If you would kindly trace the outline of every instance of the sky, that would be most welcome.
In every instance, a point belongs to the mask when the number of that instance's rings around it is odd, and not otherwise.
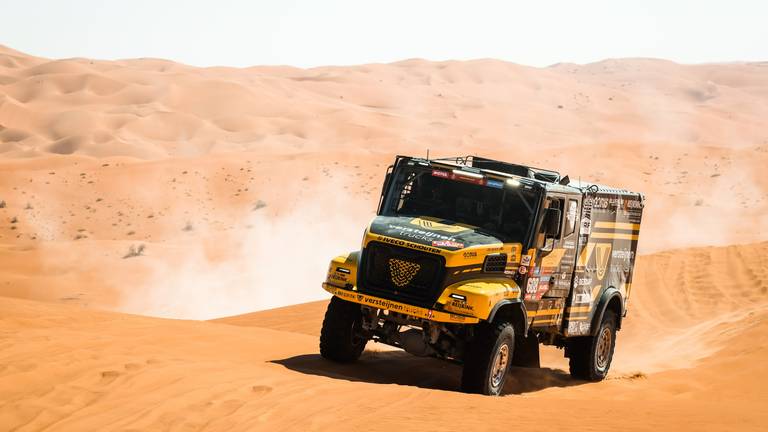
[[[267,1],[251,0],[154,0],[111,1],[105,0],[1,0],[0,44],[34,55],[52,58],[86,57],[104,59],[151,57],[164,58],[198,66],[292,65],[302,67],[390,62],[411,58],[435,60],[494,58],[532,66],[545,66],[560,62],[587,63],[615,57],[657,57],[684,63],[768,60],[768,0],[733,0],[727,1],[639,0],[502,1],[364,0]]]

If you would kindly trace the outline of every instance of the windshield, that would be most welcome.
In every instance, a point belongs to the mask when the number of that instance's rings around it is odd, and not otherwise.
[[[525,244],[534,218],[537,200],[537,192],[529,185],[519,184],[514,186],[498,180],[460,176],[447,170],[407,166],[396,171],[383,211],[383,215],[426,216],[472,226],[498,237],[505,242],[517,242]]]

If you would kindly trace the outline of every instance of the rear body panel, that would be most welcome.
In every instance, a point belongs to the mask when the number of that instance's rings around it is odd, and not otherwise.
[[[605,290],[612,288],[619,290],[623,301],[622,314],[625,314],[631,287],[639,236],[643,204],[640,195],[635,195],[607,192],[599,192],[585,198],[583,203],[576,266],[573,278],[573,288],[570,300],[570,307],[566,317],[565,336],[576,336],[589,334],[591,330],[591,320],[596,311],[597,301]]]

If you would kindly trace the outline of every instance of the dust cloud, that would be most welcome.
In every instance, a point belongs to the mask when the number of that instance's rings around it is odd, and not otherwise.
[[[359,249],[365,225],[374,214],[373,209],[352,211],[350,200],[345,202],[338,193],[318,193],[315,200],[303,202],[288,212],[277,215],[270,214],[269,207],[252,211],[244,220],[241,228],[225,232],[195,226],[196,233],[190,240],[176,244],[171,248],[150,245],[145,258],[146,276],[136,289],[121,288],[120,311],[160,317],[194,319],[209,319],[323,299],[329,297],[321,286],[331,258]],[[152,248],[161,250],[153,255]]]

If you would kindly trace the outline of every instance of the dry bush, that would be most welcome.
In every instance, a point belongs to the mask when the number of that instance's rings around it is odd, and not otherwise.
[[[142,256],[144,252],[145,248],[145,244],[141,244],[137,246],[135,245],[131,245],[126,255],[123,256],[123,259]]]

